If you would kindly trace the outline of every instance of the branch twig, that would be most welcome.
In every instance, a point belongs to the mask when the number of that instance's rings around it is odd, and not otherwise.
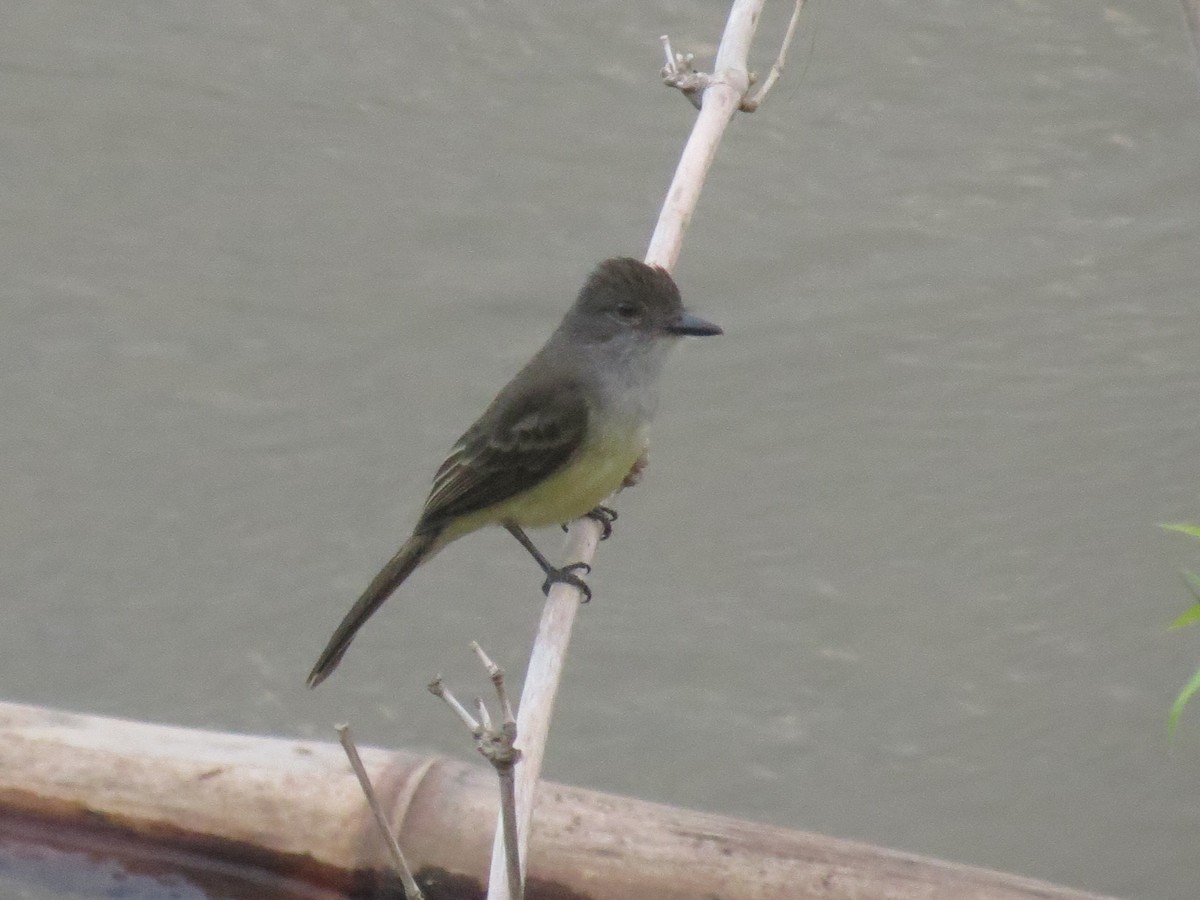
[[[666,62],[661,74],[664,84],[679,90],[695,108],[701,109],[704,91],[712,84],[720,79],[719,64],[715,66],[716,71],[711,75],[694,69],[694,54],[675,53],[667,35],[661,35]],[[766,97],[782,73],[788,51],[795,35],[805,0],[795,0],[795,5],[776,60],[767,77],[753,97],[748,96],[749,89],[759,80],[754,72],[749,72],[745,91],[739,103],[738,110],[746,112],[755,112],[765,101]]]
[[[805,0],[796,0],[792,15],[790,19],[776,60],[767,77],[752,97],[745,98],[740,105],[741,110],[747,112],[755,112],[765,100],[767,95],[782,73],[788,51],[795,35]]]
[[[348,723],[335,726],[340,742],[356,775],[369,806],[391,855],[393,863],[400,877],[406,896],[416,900],[424,900],[424,896],[416,882],[409,868],[359,755]]]
[[[664,84],[680,90],[696,109],[701,109],[701,99],[704,89],[709,85],[709,75],[694,69],[694,53],[678,54],[674,52],[667,34],[659,36],[664,48],[666,63],[661,73]]]
[[[493,662],[477,642],[472,641],[471,647],[487,671],[496,691],[502,719],[499,728],[495,726],[485,703],[481,698],[476,698],[477,720],[445,686],[440,674],[428,686],[430,692],[445,702],[472,733],[478,750],[492,765],[498,776],[501,801],[501,825],[497,840],[503,839],[505,884],[511,900],[523,900],[523,849],[519,843],[515,781],[515,767],[522,755],[514,746],[517,735],[517,725],[505,685],[503,669]]]

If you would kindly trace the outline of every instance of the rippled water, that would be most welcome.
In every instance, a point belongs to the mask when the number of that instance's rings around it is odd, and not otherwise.
[[[1200,775],[1200,709],[1168,746],[1165,710],[1200,659],[1200,636],[1165,629],[1189,601],[1176,570],[1199,565],[1200,548],[1156,525],[1200,518],[1200,243],[1200,86],[1180,7],[1171,1],[943,3],[811,4],[791,68],[765,109],[735,121],[704,193],[677,275],[690,306],[726,326],[726,337],[689,346],[672,361],[647,482],[621,499],[618,534],[603,548],[581,620],[548,760],[549,778],[889,845],[1132,897],[1195,897]],[[482,534],[446,550],[373,620],[334,679],[311,694],[302,679],[342,612],[410,527],[441,454],[548,332],[595,260],[643,250],[693,111],[656,82],[662,31],[707,62],[726,4],[706,2],[565,5],[212,2],[208,4],[10,0],[0,18],[0,257],[0,453],[0,571],[8,616],[0,635],[0,679],[6,699],[206,727],[332,737],[331,723],[350,718],[365,741],[473,754],[422,686],[435,671],[472,690],[471,638],[518,670],[537,619],[536,571],[506,534]],[[773,6],[755,64],[765,70],[787,11]]]

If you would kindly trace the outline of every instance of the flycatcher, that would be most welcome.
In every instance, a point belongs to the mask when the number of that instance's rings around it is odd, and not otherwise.
[[[570,582],[590,597],[590,590],[575,572],[589,568],[583,562],[556,568],[538,551],[523,529],[563,523],[590,514],[604,521],[606,533],[615,513],[597,505],[622,485],[647,448],[647,429],[657,404],[657,383],[667,352],[681,335],[721,335],[721,328],[684,310],[677,286],[666,271],[627,257],[605,260],[593,271],[556,331],[454,446],[434,477],[433,486],[412,534],[367,587],[339,625],[306,681],[313,688],[334,671],[360,627],[415,569],[449,543],[484,526],[501,524],[525,547],[545,573],[544,593],[556,582]]]

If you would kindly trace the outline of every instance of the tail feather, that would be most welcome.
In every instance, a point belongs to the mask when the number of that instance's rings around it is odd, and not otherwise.
[[[307,678],[307,686],[314,688],[329,676],[340,662],[357,632],[368,619],[420,564],[430,557],[436,549],[440,531],[413,534],[374,578],[340,623]]]

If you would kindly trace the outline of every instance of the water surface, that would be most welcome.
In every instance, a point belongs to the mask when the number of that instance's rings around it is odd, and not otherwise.
[[[1189,601],[1177,574],[1200,550],[1156,523],[1200,519],[1200,305],[1200,92],[1180,6],[1168,0],[811,4],[790,70],[765,109],[729,130],[676,271],[689,305],[726,326],[725,338],[691,344],[671,362],[647,482],[621,499],[621,526],[598,558],[547,760],[552,779],[820,831],[1139,898],[1196,896],[1200,711],[1188,715],[1172,750],[1165,736],[1166,707],[1200,659],[1197,636],[1165,631]],[[445,551],[372,621],[333,680],[309,693],[302,679],[347,605],[407,532],[443,452],[551,329],[590,267],[608,254],[641,253],[694,112],[657,82],[660,32],[706,60],[725,15],[725,3],[439,4],[9,0],[0,30],[0,256],[1,584],[7,616],[0,638],[0,678],[6,699],[204,727],[332,738],[332,723],[350,719],[364,741],[474,754],[422,685],[439,670],[468,694],[484,686],[465,647],[474,638],[518,671],[538,616],[537,572],[505,533],[480,534]],[[765,70],[787,11],[773,7],[755,65]]]

